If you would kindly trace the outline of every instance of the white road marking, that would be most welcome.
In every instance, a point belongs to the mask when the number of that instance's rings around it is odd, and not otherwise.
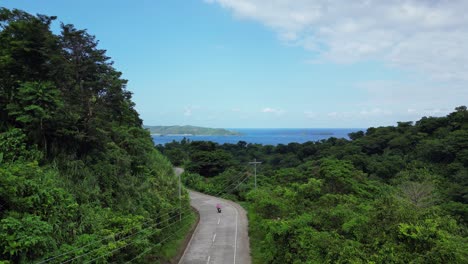
[[[236,214],[236,221],[235,236],[234,253],[234,264],[236,263],[236,259],[237,243],[237,235],[238,231],[237,233],[238,227],[238,211],[236,207],[234,205],[233,207],[235,208]]]
[[[234,251],[233,264],[237,264],[236,259],[237,261],[237,242],[239,234],[238,235],[239,229],[239,223],[238,225],[239,219],[239,214],[243,215],[240,217],[244,217],[242,212],[240,212],[241,209],[236,207],[234,203],[227,205],[233,207],[235,211],[235,236],[234,247]],[[214,253],[209,251],[214,250],[215,244],[214,245],[215,237],[215,233],[213,232],[212,234],[213,244],[211,245],[209,250],[205,251],[205,253]],[[217,262],[218,260],[215,261],[211,261],[211,256],[209,255],[206,260],[206,264],[212,264],[213,262]],[[197,196],[193,197],[191,192],[191,197],[192,201],[196,200],[193,198],[198,198],[199,194],[195,192],[192,193],[196,195]],[[198,234],[200,233],[199,226],[196,227],[194,234]],[[180,261],[179,264],[184,263],[187,261],[183,256]],[[220,223],[220,217],[223,216],[219,214],[218,217],[218,223]],[[221,261],[223,261],[227,264],[229,263],[227,259],[223,260]],[[243,260],[244,255],[242,253],[241,258],[241,263]],[[230,225],[232,222],[231,220],[226,223],[226,224]],[[204,236],[206,239],[206,236],[210,233],[206,234],[206,232]],[[240,250],[243,251],[243,245],[241,244],[242,247]],[[233,213],[231,212],[233,211],[229,210],[226,212]],[[233,215],[228,215],[229,218]],[[241,238],[241,243],[244,241]],[[200,194],[201,197],[204,194]],[[241,221],[244,221],[244,219],[241,219]],[[214,227],[215,230],[218,227]],[[192,238],[189,243],[192,242]],[[202,254],[204,253],[200,252],[198,252]],[[210,202],[210,206],[212,206],[211,204]],[[243,229],[241,229],[242,233]],[[204,246],[208,246],[210,245],[206,245]],[[188,250],[191,251],[192,249]],[[240,227],[243,228],[243,226]],[[185,256],[185,251],[184,254]]]
[[[216,232],[213,237],[212,242],[214,243],[216,236]]]

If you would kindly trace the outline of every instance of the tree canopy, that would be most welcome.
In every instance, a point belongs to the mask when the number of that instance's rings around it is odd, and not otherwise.
[[[173,142],[157,147],[175,163],[185,164],[189,172],[184,175],[184,181],[189,186],[208,193],[224,193],[225,197],[241,201],[248,208],[250,238],[254,263],[468,263],[467,221],[468,217],[468,110],[462,105],[446,117],[424,117],[416,122],[398,122],[397,126],[372,128],[349,134],[350,140],[333,138],[316,142],[281,144],[276,146],[245,143],[219,145],[211,142]],[[206,151],[223,153],[224,160],[220,164],[215,157],[204,160],[210,166],[220,169],[217,174],[200,166],[200,155],[204,156]],[[254,159],[261,160],[257,182],[258,188],[254,189],[252,168],[246,169],[247,162]],[[220,188],[231,183],[238,188]],[[181,155],[170,155],[176,152]]]
[[[170,162],[155,149],[149,133],[144,129],[126,86],[127,82],[113,66],[105,50],[99,48],[98,41],[85,30],[76,29],[72,24],[61,24],[61,32],[55,35],[50,28],[56,17],[41,15],[32,15],[20,10],[0,8],[0,263],[83,263],[89,261],[122,263],[141,255],[136,261],[145,262],[145,256],[150,256],[153,262],[163,261],[167,258],[162,241],[172,242],[171,233],[180,230],[179,213],[186,215],[183,222],[192,221],[186,192],[179,209],[178,188]]]

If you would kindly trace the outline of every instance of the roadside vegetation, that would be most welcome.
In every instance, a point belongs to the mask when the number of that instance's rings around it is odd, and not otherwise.
[[[178,185],[170,162],[155,149],[149,132],[142,128],[142,122],[134,108],[130,93],[126,88],[127,82],[115,68],[104,50],[100,49],[94,36],[69,24],[62,24],[57,35],[50,30],[55,17],[32,15],[19,10],[0,8],[0,263],[123,263],[132,259],[134,263],[151,261],[151,263],[164,262],[176,253],[167,249],[166,244],[176,245],[181,236],[180,229],[195,221],[189,206],[187,193],[183,193],[182,208],[179,208]],[[182,225],[178,220],[182,212]]]
[[[349,134],[350,140],[333,138],[316,142],[272,146],[242,143],[221,145],[211,142],[174,142],[158,147],[174,164],[183,165],[187,170],[183,178],[187,186],[208,193],[222,193],[226,197],[240,201],[248,211],[253,263],[468,263],[468,204],[468,111],[464,105],[445,117],[425,117],[416,122],[399,122],[397,126],[372,128]],[[263,162],[258,168],[258,188],[254,189],[253,168],[246,164],[255,159]]]

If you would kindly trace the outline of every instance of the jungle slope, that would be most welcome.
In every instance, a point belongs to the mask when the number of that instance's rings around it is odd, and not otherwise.
[[[253,263],[468,263],[468,238],[468,108],[461,105],[445,117],[425,117],[415,122],[400,122],[395,126],[372,128],[350,134],[350,140],[333,138],[316,142],[281,144],[276,146],[244,143],[218,145],[213,142],[172,142],[158,148],[174,162],[184,163],[187,172],[183,176],[184,183],[194,189],[210,194],[223,193],[225,197],[239,201],[248,210],[250,235]],[[255,159],[263,162],[258,167],[258,189],[254,189],[253,168],[246,163]]]
[[[186,192],[183,193],[182,208],[179,208],[178,187],[170,162],[155,149],[149,132],[142,128],[142,122],[134,108],[130,93],[126,88],[127,81],[123,79],[103,50],[97,48],[97,40],[84,30],[80,30],[69,24],[62,24],[60,34],[53,34],[50,29],[55,17],[28,14],[22,11],[0,8],[0,263],[84,263],[93,261],[121,263],[133,259],[137,262],[159,262],[169,258],[165,245],[173,245],[193,221]],[[179,223],[179,212],[183,217]]]

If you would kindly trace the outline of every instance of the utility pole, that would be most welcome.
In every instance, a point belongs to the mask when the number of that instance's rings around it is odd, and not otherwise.
[[[179,191],[178,189],[179,197],[179,221],[183,220],[182,219],[181,214],[181,174],[183,173],[179,173],[178,177],[179,183]]]
[[[255,180],[255,189],[257,189],[257,179],[256,175],[257,173],[256,174],[257,170],[257,164],[261,164],[263,162],[257,162],[257,161],[255,158],[253,162],[249,162],[249,164],[254,165],[254,174],[255,178],[254,176]]]

